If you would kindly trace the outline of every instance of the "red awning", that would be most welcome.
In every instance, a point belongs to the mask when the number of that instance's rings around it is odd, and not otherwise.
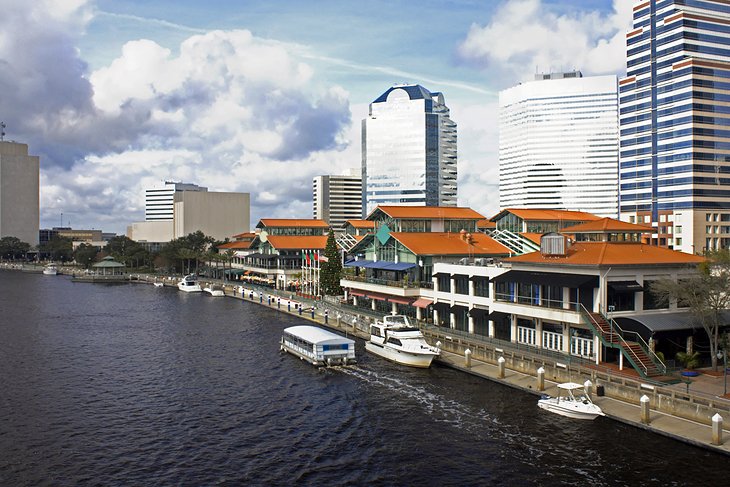
[[[351,291],[348,293],[354,296],[364,297],[366,296],[365,293],[356,291]]]
[[[415,307],[424,308],[424,310],[428,306],[432,304],[432,300],[425,298],[420,298],[416,300],[411,304]]]
[[[387,299],[391,297],[383,294],[371,292],[367,292],[366,294],[368,298],[381,301],[385,301]]]
[[[389,302],[392,302],[405,305],[408,305],[412,303],[412,300],[406,298],[398,297],[393,297],[389,296],[388,299]]]

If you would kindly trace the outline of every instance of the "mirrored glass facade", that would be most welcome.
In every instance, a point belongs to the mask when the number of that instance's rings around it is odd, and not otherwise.
[[[500,92],[499,164],[500,176],[499,186],[500,208],[544,208],[590,212],[599,216],[618,217],[618,118],[617,81],[616,76],[582,77],[580,72],[537,75],[535,79]]]
[[[450,118],[449,110],[441,93],[432,93],[419,85],[395,85],[370,104],[368,117],[362,121],[362,175],[364,183],[363,205],[366,209],[366,214],[379,205],[440,206],[457,206],[457,126]]]

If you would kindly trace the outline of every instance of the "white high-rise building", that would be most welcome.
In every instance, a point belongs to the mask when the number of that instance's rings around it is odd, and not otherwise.
[[[627,74],[620,81],[620,207],[621,219],[655,227],[651,243],[691,253],[730,247],[730,6],[726,0],[643,0],[635,2],[633,9],[633,28],[626,34],[627,54]]]
[[[9,141],[0,141],[0,237],[15,237],[22,241],[31,245],[37,245],[39,241],[39,157],[28,155],[28,145]]]
[[[368,214],[377,205],[435,206],[457,206],[457,126],[450,118],[450,112],[444,101],[443,94],[430,92],[418,84],[394,85],[370,104],[368,117],[362,121],[362,176],[364,187],[363,206]]]
[[[500,92],[499,99],[500,114],[499,139],[499,182],[500,208],[543,208],[589,212],[597,215],[616,218],[618,214],[618,119],[617,78],[612,76],[583,77],[579,70],[574,72],[537,75],[535,80],[523,83]]]
[[[207,187],[202,187],[197,185],[172,181],[165,181],[163,186],[145,190],[145,221],[173,221],[174,199],[175,192],[188,191],[207,191]]]
[[[313,178],[313,218],[326,221],[333,229],[338,229],[348,220],[363,219],[362,204],[363,189],[361,175],[357,175],[321,175]]]

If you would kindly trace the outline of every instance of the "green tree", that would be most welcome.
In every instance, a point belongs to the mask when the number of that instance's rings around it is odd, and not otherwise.
[[[20,258],[24,258],[31,247],[28,243],[22,241],[16,237],[11,236],[7,236],[0,239],[0,258],[5,259],[10,259],[14,260]]]
[[[80,245],[75,249],[74,254],[74,260],[85,268],[88,269],[95,260],[99,252],[97,248],[91,245],[85,243]]]
[[[325,259],[322,259],[320,271],[320,286],[323,294],[328,295],[333,295],[337,296],[342,294],[342,289],[340,285],[340,281],[342,273],[342,265],[332,229],[330,229],[328,236],[324,254]]]
[[[39,251],[43,258],[50,258],[51,260],[70,261],[73,257],[73,243],[71,239],[64,237],[54,236],[49,241],[39,245]]]
[[[726,250],[707,252],[707,261],[699,265],[696,276],[676,281],[666,278],[654,282],[651,289],[661,301],[676,300],[679,307],[688,307],[694,324],[701,326],[705,331],[709,339],[712,367],[717,370],[717,355],[721,337],[719,331],[726,323],[723,316],[730,306],[730,251]]]

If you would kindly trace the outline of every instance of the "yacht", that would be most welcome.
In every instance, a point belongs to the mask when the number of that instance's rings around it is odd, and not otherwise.
[[[51,263],[45,266],[43,272],[44,275],[57,275],[58,271],[57,267],[55,264]]]
[[[543,396],[538,402],[539,407],[560,415],[576,419],[585,419],[592,420],[599,416],[605,416],[601,408],[593,403],[589,396],[588,389],[591,384],[589,380],[583,385],[571,382],[558,384],[558,397]],[[582,394],[574,391],[582,391]]]
[[[203,287],[203,291],[209,294],[214,297],[221,297],[225,296],[223,289],[219,286],[214,285],[210,285],[204,288]]]
[[[203,292],[199,284],[195,275],[192,274],[185,276],[182,280],[177,283],[178,289],[185,292]]]
[[[426,342],[420,329],[410,324],[407,317],[403,315],[388,315],[371,326],[371,333],[370,340],[365,345],[366,350],[399,364],[415,367],[426,368],[430,367],[432,360],[440,354],[440,350],[430,345]]]

